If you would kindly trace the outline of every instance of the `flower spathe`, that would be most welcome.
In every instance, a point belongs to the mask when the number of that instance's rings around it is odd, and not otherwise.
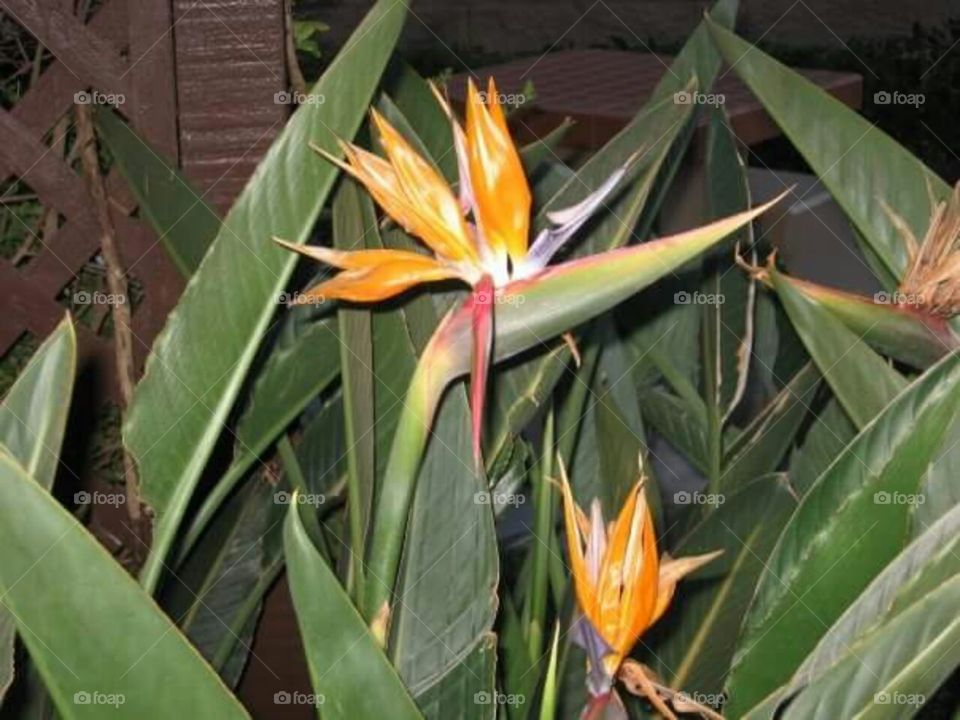
[[[675,559],[659,554],[652,516],[646,497],[642,476],[630,491],[616,519],[608,524],[604,519],[599,500],[594,498],[588,515],[575,503],[566,473],[561,463],[561,482],[568,553],[578,605],[583,615],[576,628],[575,639],[588,652],[588,687],[594,698],[609,695],[622,663],[638,640],[669,608],[678,580],[717,557],[721,551],[695,556]]]
[[[438,172],[376,109],[370,112],[385,158],[352,144],[341,142],[344,161],[318,148],[314,148],[363,185],[385,212],[410,234],[422,241],[430,253],[385,249],[346,251],[317,246],[299,246],[276,239],[285,247],[339,269],[339,273],[300,295],[300,303],[326,299],[362,303],[385,301],[419,284],[447,280],[460,280],[475,291],[467,301],[474,316],[474,339],[471,387],[474,456],[479,462],[481,417],[493,336],[493,308],[497,292],[512,281],[534,277],[608,196],[627,171],[629,160],[596,190],[575,206],[547,214],[548,225],[529,243],[532,197],[518,151],[511,137],[493,78],[489,80],[485,96],[469,81],[465,130],[458,122],[444,98],[434,87],[435,95],[451,121],[458,164],[458,196]]]

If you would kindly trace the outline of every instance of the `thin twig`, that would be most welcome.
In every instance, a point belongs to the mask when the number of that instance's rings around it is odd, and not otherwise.
[[[117,369],[117,377],[120,388],[123,415],[132,400],[135,380],[132,344],[133,335],[127,282],[112,220],[110,214],[109,203],[99,165],[99,159],[90,106],[78,104],[76,108],[79,154],[101,232],[101,250],[106,266],[107,284],[114,301],[110,309],[114,320],[114,344]],[[135,465],[130,455],[124,451],[124,468],[128,513],[136,528],[141,528],[141,504]]]

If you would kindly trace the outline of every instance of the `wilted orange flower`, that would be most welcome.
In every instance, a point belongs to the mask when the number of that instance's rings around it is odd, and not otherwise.
[[[491,77],[485,97],[469,81],[465,131],[438,90],[433,90],[451,121],[458,164],[459,198],[429,161],[420,156],[402,134],[374,109],[371,113],[386,159],[352,144],[341,143],[345,162],[318,148],[314,148],[361,183],[389,216],[426,245],[433,255],[390,249],[346,251],[317,246],[299,246],[277,239],[283,246],[342,270],[300,296],[301,303],[322,299],[337,299],[354,302],[374,302],[391,298],[420,283],[458,279],[475,289],[469,301],[474,315],[474,351],[471,394],[474,429],[474,454],[479,458],[479,428],[493,333],[493,306],[499,290],[512,281],[531,277],[542,270],[556,252],[590,216],[626,173],[627,164],[616,171],[594,192],[573,207],[546,214],[551,226],[543,229],[529,246],[531,193],[518,152],[510,135],[496,87]]]
[[[575,637],[587,652],[589,665],[588,686],[593,697],[604,697],[608,695],[622,663],[642,634],[656,622],[668,608],[679,580],[717,557],[721,552],[676,559],[659,555],[651,512],[646,498],[642,476],[629,494],[616,520],[608,524],[604,520],[599,500],[595,498],[591,504],[589,516],[576,504],[562,463],[561,472],[567,545],[578,605],[583,615]]]

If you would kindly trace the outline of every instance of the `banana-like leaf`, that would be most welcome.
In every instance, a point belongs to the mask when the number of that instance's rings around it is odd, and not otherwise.
[[[326,720],[374,720],[384,717],[384,712],[399,720],[422,718],[413,701],[373,635],[354,607],[337,578],[313,543],[304,526],[299,502],[295,500],[290,505],[284,527],[284,547],[289,582],[319,711]]]
[[[544,203],[539,218],[542,223],[546,212],[571,205],[580,200],[597,187],[630,155],[642,148],[641,164],[625,182],[633,181],[633,188],[608,201],[601,217],[590,224],[588,237],[578,243],[577,254],[583,255],[620,246],[629,242],[637,222],[642,215],[652,219],[662,199],[663,187],[653,208],[648,203],[658,175],[670,169],[663,167],[672,149],[678,159],[683,153],[684,147],[672,148],[680,137],[689,140],[690,134],[682,132],[688,127],[691,115],[674,101],[674,93],[690,89],[691,84],[705,92],[712,84],[720,65],[720,57],[713,45],[705,24],[701,23],[658,83],[648,103],[624,129],[563,183],[554,195]],[[509,438],[522,430],[555,386],[570,358],[567,346],[543,347],[545,354],[496,374],[493,380],[494,394],[500,404],[492,408],[491,430],[487,444],[487,458],[494,460],[509,442]],[[717,22],[732,27],[737,12],[738,0],[719,0],[710,11]],[[514,406],[503,398],[514,398]]]
[[[924,313],[912,307],[897,305],[892,302],[894,295],[880,292],[873,299],[780,274],[780,282],[791,287],[810,301],[827,310],[880,353],[923,370],[960,346],[960,340],[944,318]]]
[[[916,537],[922,534],[936,521],[954,508],[960,505],[960,483],[956,482],[960,474],[960,419],[956,419],[946,434],[941,446],[941,451],[930,465],[921,490],[923,502],[912,506],[911,525],[911,536]]]
[[[336,178],[336,167],[309,152],[310,141],[334,153],[341,153],[335,139],[352,137],[362,120],[405,18],[406,4],[392,0],[379,0],[317,83],[314,92],[337,101],[300,107],[277,138],[226,218],[216,238],[153,347],[127,419],[124,438],[138,465],[143,495],[156,514],[152,547],[141,577],[146,589],[156,589],[164,562],[191,497],[277,307],[277,300],[292,272],[297,257],[272,242],[273,235],[298,243],[304,243]]]
[[[355,597],[362,593],[364,540],[368,528],[375,482],[375,439],[374,368],[371,312],[369,308],[340,307],[338,313],[341,370],[346,438],[348,504],[347,508],[350,536],[350,586],[355,589]],[[353,181],[345,181],[340,184],[333,202],[333,238],[335,247],[344,251],[359,250],[372,245],[366,238],[369,233],[377,233],[376,216],[371,202]]]
[[[954,508],[902,551],[874,580],[858,598],[830,628],[794,675],[792,685],[794,689],[802,687],[827,673],[834,664],[848,654],[851,647],[872,630],[956,575],[960,574],[960,508]]]
[[[932,210],[931,195],[939,200],[949,195],[950,187],[915,156],[873,124],[802,76],[708,18],[711,34],[725,59],[763,105],[834,197],[881,261],[897,279],[902,278],[908,259],[907,247],[887,212],[884,204],[901,216],[917,237],[922,237],[928,225]]]
[[[235,455],[230,465],[204,500],[191,522],[178,557],[180,562],[186,556],[225,500],[285,428],[299,416],[310,402],[336,379],[340,371],[337,327],[331,320],[323,320],[292,328],[288,341],[279,340],[251,386],[246,405],[233,432],[235,443]]]
[[[914,382],[862,431],[807,492],[783,532],[760,581],[742,633],[728,683],[730,702],[726,712],[737,717],[785,682],[823,634],[902,547],[907,534],[910,498],[919,493],[921,480],[960,404],[960,359],[951,355]]]
[[[487,720],[492,717],[497,700],[495,677],[497,661],[497,638],[492,632],[481,637],[476,645],[456,668],[449,673],[446,678],[418,695],[416,699],[426,718],[461,718],[465,720]]]
[[[951,579],[924,596],[852,647],[849,654],[826,674],[805,689],[791,702],[783,716],[784,720],[831,720],[835,718],[911,718],[960,663],[960,615],[956,612],[960,603],[960,574],[955,574]]]
[[[752,220],[777,202],[778,198],[763,206],[677,235],[552,266],[533,277],[508,284],[502,290],[504,299],[523,298],[523,302],[497,302],[495,310],[493,356],[499,362],[541,344],[608,310],[631,295],[670,272]],[[410,384],[394,438],[375,517],[376,530],[371,541],[368,568],[372,578],[363,607],[365,616],[373,619],[388,602],[396,574],[404,528],[420,462],[441,394],[452,380],[469,372],[473,317],[469,307],[463,306],[448,313],[422,356]]]
[[[105,712],[116,710],[126,717],[195,717],[248,718],[242,706],[154,602],[88,532],[10,457],[3,453],[0,460],[0,592],[62,718],[102,718]]]
[[[816,303],[797,291],[793,285],[784,281],[781,273],[771,267],[769,277],[793,324],[825,379],[852,420],[861,429],[875,417],[906,384],[906,380],[851,330]]]
[[[196,270],[220,229],[221,220],[216,211],[207,205],[202,196],[177,169],[171,166],[112,109],[107,106],[98,106],[95,117],[99,137],[104,141],[119,169],[138,202],[140,213],[151,225],[174,263],[185,278],[189,278]]]
[[[622,182],[625,188],[606,201],[595,219],[591,221],[582,240],[577,241],[576,256],[623,246],[628,243],[669,149],[689,119],[691,106],[675,104],[672,97],[646,106],[631,123],[563,183],[538,213],[539,222],[543,223],[547,212],[576,203],[598,188],[633,152],[642,151],[637,165]],[[486,443],[488,459],[494,460],[511,439],[525,427],[557,383],[570,358],[569,348],[562,344],[549,345],[545,341],[534,347],[541,350],[530,359],[494,374],[492,394],[497,402],[491,404],[490,433]],[[657,145],[645,146],[650,138],[658,138]]]
[[[788,474],[791,484],[800,496],[804,495],[819,477],[832,463],[841,452],[853,439],[857,433],[857,429],[834,396],[826,404],[817,416],[804,437],[800,446],[794,450],[790,457],[788,465]]]
[[[25,471],[47,490],[52,487],[59,460],[59,455],[72,395],[76,362],[76,337],[71,320],[68,315],[48,337],[35,353],[0,404],[0,447],[23,467]],[[14,621],[8,612],[0,610],[0,702],[14,679],[14,647],[16,630]]]
[[[67,316],[43,342],[0,403],[0,443],[31,477],[48,490],[52,487],[59,461],[59,455],[73,390],[76,362],[76,336],[71,319]]]
[[[725,461],[720,487],[726,493],[735,492],[756,477],[776,470],[785,455],[795,441],[797,432],[811,409],[815,394],[820,386],[822,377],[812,361],[800,370],[735,439],[726,448],[728,455]]]
[[[670,686],[690,694],[719,695],[735,648],[738,632],[760,575],[785,520],[796,506],[796,500],[783,475],[771,475],[757,479],[733,495],[724,495],[725,502],[698,524],[670,554],[684,556],[723,550],[724,554],[706,569],[685,580],[660,628],[649,641],[658,672]]]

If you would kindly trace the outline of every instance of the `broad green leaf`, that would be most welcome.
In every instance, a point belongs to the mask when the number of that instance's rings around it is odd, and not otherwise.
[[[788,465],[788,474],[791,484],[800,496],[804,495],[819,477],[832,463],[841,452],[853,439],[857,433],[857,429],[834,396],[825,404],[806,433],[800,446],[792,452]]]
[[[938,200],[947,197],[950,187],[906,149],[867,120],[795,71],[778,62],[755,46],[707,19],[712,36],[727,62],[760,101],[836,200],[883,263],[896,278],[902,278],[908,259],[906,246],[884,207],[884,203],[899,214],[917,237],[922,237],[928,225],[932,209],[930,201],[931,192]]]
[[[221,220],[216,211],[207,205],[202,196],[177,169],[169,164],[112,109],[106,106],[98,106],[95,118],[99,137],[103,139],[113,159],[137,200],[141,216],[149,222],[171,258],[184,277],[189,278],[199,266],[207,250],[220,230]]]
[[[849,718],[901,718],[913,716],[938,687],[960,664],[960,615],[956,612],[960,603],[960,573],[918,600],[902,612],[854,645],[847,656],[827,673],[800,693],[791,703],[783,716],[785,720]]]
[[[691,695],[695,693],[719,695],[734,651],[740,626],[759,578],[784,522],[796,505],[796,500],[783,475],[770,475],[758,479],[731,495],[724,495],[724,503],[708,515],[670,552],[675,558],[721,550],[725,553],[709,566],[681,583],[669,610],[649,642],[658,672],[670,686]]]
[[[960,360],[951,355],[910,385],[850,444],[804,496],[777,543],[760,582],[742,634],[728,684],[730,695],[729,715],[740,715],[790,678],[798,663],[810,652],[828,628],[899,551],[908,535],[909,499],[919,493],[922,476],[960,406]]]
[[[923,500],[912,507],[911,526],[911,536],[916,537],[922,534],[939,518],[960,504],[960,483],[956,482],[960,474],[960,417],[953,422],[945,435],[939,451],[931,461],[921,487],[921,496]]]
[[[426,718],[461,718],[465,720],[486,720],[494,716],[496,699],[495,673],[497,662],[497,638],[492,632],[480,637],[476,646],[470,651],[461,664],[451,671],[443,681],[434,685],[415,698]]]
[[[399,677],[340,584],[339,580],[313,544],[304,526],[298,501],[290,504],[284,528],[284,548],[290,588],[305,649],[309,672],[324,720],[362,720],[383,718],[385,712],[397,720],[422,718]]]
[[[687,459],[696,469],[705,474],[708,470],[707,431],[705,419],[691,407],[688,402],[661,389],[645,390],[641,395],[641,405],[645,418],[656,431]]]
[[[88,532],[9,456],[0,455],[0,586],[4,604],[15,619],[20,634],[55,703],[61,718],[101,718],[114,707],[125,717],[197,717],[242,718],[248,715],[213,671],[152,600]]]
[[[575,204],[601,185],[632,153],[643,150],[636,166],[622,182],[626,190],[616,192],[585,229],[583,239],[574,240],[577,257],[622,246],[629,242],[634,228],[672,141],[684,126],[690,114],[690,105],[677,105],[672,98],[646,106],[624,129],[562,184],[538,214],[539,222],[543,224],[546,212]],[[541,350],[526,361],[495,373],[492,379],[493,395],[498,401],[491,405],[490,435],[488,439],[486,456],[493,461],[512,435],[518,434],[552,390],[570,359],[569,349],[564,345],[548,343],[545,336],[534,348]],[[655,147],[645,148],[644,141],[651,137],[661,138]]]
[[[298,417],[312,400],[336,379],[340,371],[338,335],[336,325],[330,319],[302,324],[292,323],[290,337],[279,339],[251,386],[245,407],[237,422],[233,435],[235,442],[233,461],[208,494],[191,523],[178,557],[182,559],[200,536],[220,506],[286,427]]]
[[[638,246],[622,248],[549,268],[529,279],[513,282],[501,289],[505,297],[523,297],[525,302],[498,302],[495,307],[494,361],[500,361],[518,354],[600,314],[708,248],[772,206],[768,205],[681,234]],[[468,372],[472,339],[472,311],[465,305],[449,312],[433,335],[414,372],[394,437],[376,510],[375,527],[367,563],[371,577],[363,608],[365,617],[372,619],[388,604],[399,561],[402,538],[422,455],[440,398],[450,381]]]
[[[247,660],[262,599],[282,568],[282,522],[290,487],[280,484],[275,486],[258,476],[230,498],[214,519],[197,545],[177,572],[177,582],[168,585],[162,598],[162,605],[194,645],[220,674],[229,686],[236,687]]]
[[[47,489],[52,487],[59,462],[59,456],[72,395],[76,365],[76,338],[72,322],[68,315],[43,342],[0,403],[0,444],[37,482]]]
[[[392,0],[379,0],[312,90],[337,102],[302,105],[283,129],[229,213],[211,247],[155,343],[129,413],[124,438],[138,464],[143,496],[156,513],[152,550],[141,577],[145,587],[155,590],[165,559],[194,490],[277,308],[277,298],[285,287],[298,258],[272,243],[272,235],[300,244],[306,240],[337,175],[336,167],[308,151],[310,141],[337,154],[336,138],[351,138],[361,123],[405,17],[406,4]]]
[[[45,489],[50,490],[54,481],[72,393],[76,366],[76,337],[71,320],[68,315],[48,337],[32,357],[0,404],[0,451],[8,454]],[[14,650],[16,630],[14,619],[6,612],[0,609],[0,702],[14,679]]]
[[[797,689],[828,673],[834,664],[843,658],[858,641],[878,626],[960,573],[960,508],[954,508],[910,544],[877,576],[857,599],[830,628],[793,676],[791,687]]]
[[[770,279],[793,324],[823,376],[850,417],[860,429],[874,418],[906,384],[906,380],[883,359],[867,346],[865,342],[839,320],[795,289],[793,285],[785,281],[779,272],[772,268],[769,272]]]
[[[734,492],[753,479],[763,474],[776,471],[781,461],[794,443],[803,421],[812,410],[813,401],[823,378],[813,363],[808,363],[763,409],[728,447],[720,487],[726,493]]]
[[[809,301],[827,310],[851,330],[879,352],[917,368],[924,369],[960,346],[960,339],[943,318],[924,313],[910,306],[901,306],[893,302],[893,294],[881,292],[870,298],[838,290],[781,274],[778,279],[784,284],[788,284]]]
[[[341,368],[348,475],[347,481],[348,501],[347,509],[350,537],[350,587],[354,588],[355,597],[360,596],[363,586],[364,539],[368,528],[375,483],[375,442],[374,369],[371,312],[368,308],[340,307],[338,311]],[[333,201],[333,232],[334,246],[342,251],[361,250],[377,244],[366,240],[369,233],[377,234],[376,216],[371,202],[353,181],[344,181],[340,185]]]

